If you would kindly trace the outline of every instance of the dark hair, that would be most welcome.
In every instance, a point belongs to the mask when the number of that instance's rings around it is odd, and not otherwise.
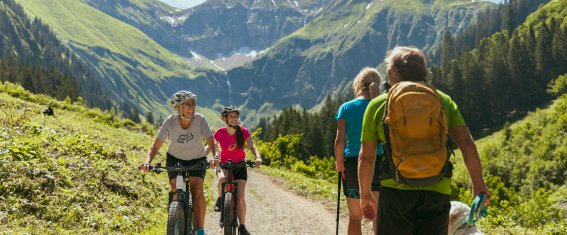
[[[235,134],[237,146],[238,149],[243,149],[244,145],[244,136],[241,128],[240,125],[236,125],[236,132]]]
[[[426,77],[428,76],[429,72],[427,68],[425,55],[419,49],[412,47],[406,47],[398,46],[393,49],[387,52],[386,61],[388,70],[392,70],[398,77],[402,81],[426,81]]]

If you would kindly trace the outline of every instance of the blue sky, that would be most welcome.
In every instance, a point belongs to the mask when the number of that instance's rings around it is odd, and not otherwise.
[[[166,3],[172,6],[183,9],[189,8],[205,2],[205,0],[159,0]]]
[[[159,0],[166,3],[172,6],[183,9],[189,8],[200,4],[206,1],[204,0]],[[486,0],[484,1],[488,1],[496,3],[500,3],[501,0]]]

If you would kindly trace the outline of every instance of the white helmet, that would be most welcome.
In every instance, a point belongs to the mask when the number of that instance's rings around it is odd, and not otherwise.
[[[175,93],[170,99],[170,103],[171,107],[175,110],[175,108],[179,106],[182,103],[186,101],[191,99],[196,100],[197,96],[193,93],[189,91],[182,90]]]

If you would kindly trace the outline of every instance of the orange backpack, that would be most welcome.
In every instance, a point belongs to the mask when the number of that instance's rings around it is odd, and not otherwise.
[[[451,177],[452,166],[449,160],[449,149],[447,145],[448,126],[447,119],[440,97],[434,86],[423,82],[402,81],[389,88],[382,124],[384,128],[386,140],[385,145],[386,158],[383,163],[382,178],[393,178],[399,183],[417,187],[431,185],[438,182],[445,177]]]

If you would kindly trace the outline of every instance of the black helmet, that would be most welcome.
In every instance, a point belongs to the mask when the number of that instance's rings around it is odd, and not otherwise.
[[[229,113],[236,112],[239,116],[240,112],[235,106],[226,106],[228,107],[224,107],[222,113],[221,111],[221,116],[224,117],[226,117]]]

